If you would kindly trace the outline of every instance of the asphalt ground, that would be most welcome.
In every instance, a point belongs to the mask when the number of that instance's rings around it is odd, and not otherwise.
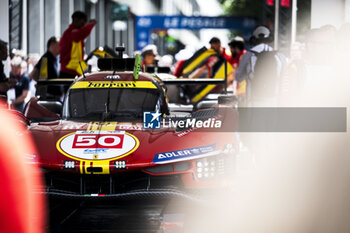
[[[174,204],[172,200],[154,200],[120,201],[110,200],[106,201],[76,200],[50,199],[48,202],[47,225],[46,232],[51,233],[83,233],[94,232],[98,233],[141,232],[151,233],[168,232],[182,232],[182,227],[184,223],[184,211],[180,208],[173,208]],[[164,230],[165,227],[172,230]]]
[[[81,233],[94,232],[98,233],[131,232],[144,232],[148,233],[155,232],[159,232],[161,225],[164,209],[167,204],[166,202],[158,202],[160,203],[145,201],[147,202],[119,201],[94,201],[72,200],[53,200],[49,200],[47,232],[52,233]]]

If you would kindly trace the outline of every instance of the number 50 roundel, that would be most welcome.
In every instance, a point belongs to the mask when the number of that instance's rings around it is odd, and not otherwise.
[[[63,154],[71,158],[79,160],[110,160],[124,157],[130,154],[136,150],[139,145],[139,141],[135,136],[130,134],[123,131],[78,131],[73,133],[68,134],[59,139],[56,145],[58,150]],[[96,159],[96,155],[98,155]]]

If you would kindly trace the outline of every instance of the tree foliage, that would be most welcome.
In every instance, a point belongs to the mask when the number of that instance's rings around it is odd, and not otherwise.
[[[273,13],[274,9],[273,5],[269,7],[266,4],[266,0],[218,0],[222,5],[224,7],[226,15],[239,16],[250,16],[255,17],[261,19],[263,12],[263,6],[265,6],[265,10],[269,9],[269,11]],[[298,16],[304,19],[306,18],[310,18],[311,4],[311,0],[298,0],[297,4],[298,12]],[[294,0],[290,0],[291,2]]]
[[[238,16],[250,16],[255,17],[260,19],[262,15],[262,5],[263,1],[261,0],[223,0],[222,3],[223,6],[227,15]]]
[[[267,6],[266,0],[217,0],[221,3],[225,10],[226,15],[235,16],[248,16],[255,17],[260,23],[265,24],[273,24],[274,20],[274,6]],[[310,28],[311,14],[311,0],[297,0],[297,15],[298,23],[297,28],[299,33],[303,33]],[[284,12],[288,12],[292,8],[282,8],[280,9]],[[291,4],[293,0],[290,0]]]

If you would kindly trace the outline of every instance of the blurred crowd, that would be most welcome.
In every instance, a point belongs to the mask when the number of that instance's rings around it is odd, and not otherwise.
[[[60,39],[53,36],[47,41],[46,52],[41,56],[38,54],[31,54],[27,55],[22,52],[14,49],[8,53],[7,43],[4,41],[0,41],[0,54],[2,62],[0,68],[0,94],[8,103],[10,107],[23,113],[25,104],[28,100],[36,95],[36,81],[41,80],[63,78],[73,78],[82,75],[87,66],[85,62],[86,55],[84,53],[84,41],[89,35],[97,22],[95,19],[87,20],[87,15],[83,12],[77,11],[72,14],[72,22],[64,32]],[[47,96],[63,101],[64,93],[63,87],[57,86],[47,88]],[[8,67],[4,66],[3,61],[7,61]]]
[[[338,88],[340,79],[347,71],[348,57],[350,53],[348,38],[350,38],[350,24],[346,23],[339,28],[329,25],[309,30],[302,41],[294,43],[289,50],[275,51],[272,46],[274,36],[269,28],[259,25],[252,33],[250,38],[246,40],[238,36],[234,37],[227,45],[221,45],[220,38],[214,37],[209,41],[209,47],[202,50],[196,51],[186,48],[175,55],[175,59],[169,55],[159,56],[155,45],[149,45],[142,50],[143,65],[165,65],[170,67],[174,75],[178,77],[195,78],[226,78],[222,75],[218,77],[215,72],[219,73],[219,67],[226,61],[228,65],[227,86],[231,92],[238,96],[241,106],[280,106],[304,104],[313,92],[323,91],[328,94],[331,88]],[[326,83],[327,90],[321,89],[320,85],[324,87]],[[199,58],[204,58],[196,63]],[[191,65],[191,70],[187,69]]]
[[[220,38],[214,37],[209,41],[209,48],[204,47],[200,50],[196,51],[186,48],[180,51],[174,56],[168,54],[163,56],[159,56],[156,45],[151,44],[144,47],[142,51],[135,51],[141,54],[143,71],[149,71],[146,67],[168,67],[170,72],[177,77],[194,78],[223,78],[222,67],[226,66],[227,74],[227,87],[230,92],[238,96],[241,106],[258,106],[267,104],[271,105],[290,104],[298,102],[319,83],[328,83],[337,84],[333,77],[335,70],[339,71],[344,69],[348,60],[350,46],[348,42],[350,28],[349,24],[345,24],[339,29],[329,25],[309,31],[303,42],[293,43],[287,55],[272,48],[273,36],[269,28],[259,25],[248,40],[236,35],[226,46],[221,44]],[[72,16],[72,23],[63,34],[61,39],[52,36],[47,42],[46,51],[41,57],[37,54],[24,55],[22,51],[14,49],[8,53],[7,43],[0,40],[0,55],[2,61],[0,65],[0,93],[12,108],[23,111],[25,103],[35,95],[36,82],[40,79],[65,78],[73,78],[82,74],[90,63],[86,61],[87,56],[84,52],[84,41],[89,35],[97,20],[88,21],[84,12],[75,12]],[[47,93],[63,101],[64,90],[57,88],[51,88]],[[219,92],[223,90],[213,89],[212,92]]]

